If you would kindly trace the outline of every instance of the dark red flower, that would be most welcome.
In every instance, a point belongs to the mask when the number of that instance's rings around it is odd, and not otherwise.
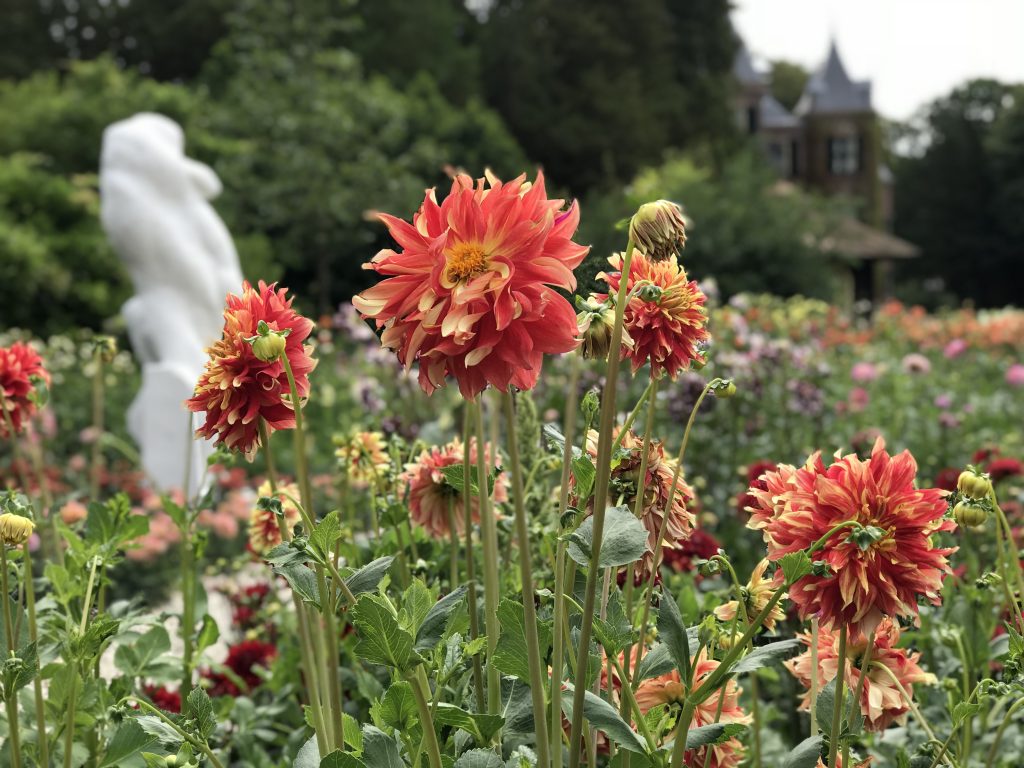
[[[211,696],[230,696],[234,697],[258,687],[263,679],[254,670],[258,667],[267,668],[277,654],[277,649],[273,644],[257,640],[245,640],[230,647],[224,666],[233,673],[233,677],[221,672],[208,671],[202,676],[210,683],[209,692]],[[238,685],[235,678],[243,682],[248,690],[243,692]]]
[[[663,549],[663,560],[672,571],[679,572],[691,572],[695,570],[694,560],[706,560],[715,555],[721,547],[720,542],[704,528],[694,528],[690,536],[676,549]]]
[[[1017,459],[1013,458],[997,458],[990,461],[985,468],[991,478],[994,482],[1011,477],[1019,476],[1024,474],[1024,463]]]
[[[149,697],[155,706],[164,711],[171,713],[180,713],[181,709],[181,697],[179,691],[175,690],[170,690],[164,686],[148,685],[143,686],[144,693]]]
[[[954,467],[947,467],[942,469],[935,475],[934,486],[943,490],[950,491],[956,490],[959,476],[962,470]]]
[[[41,357],[29,346],[21,342],[15,342],[6,348],[0,348],[0,405],[7,413],[15,434],[19,434],[27,421],[36,410],[36,404],[31,397],[39,380],[49,385],[50,376],[43,366]],[[0,418],[0,438],[7,438],[9,431],[8,418]]]
[[[747,487],[764,491],[767,490],[767,484],[763,477],[764,473],[777,471],[778,467],[777,463],[767,460],[759,460],[749,465],[745,470]],[[744,514],[749,507],[757,506],[757,499],[747,491],[740,495],[737,499],[737,511]]]

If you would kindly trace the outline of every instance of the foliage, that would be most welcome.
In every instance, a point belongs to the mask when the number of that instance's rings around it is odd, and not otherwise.
[[[792,111],[800,99],[810,74],[802,65],[784,60],[776,60],[771,63],[770,76],[772,96],[786,109]]]

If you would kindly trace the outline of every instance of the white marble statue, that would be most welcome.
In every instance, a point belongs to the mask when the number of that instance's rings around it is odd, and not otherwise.
[[[100,168],[101,220],[112,246],[128,269],[136,293],[122,309],[134,351],[142,366],[142,388],[128,411],[128,428],[141,450],[143,468],[160,490],[184,487],[187,478],[189,496],[198,490],[210,446],[192,438],[193,421],[183,402],[190,396],[206,360],[205,349],[221,336],[226,293],[241,293],[242,275],[231,236],[209,201],[221,192],[221,183],[211,168],[184,155],[184,133],[178,124],[161,114],[142,113],[111,125],[104,131]]]

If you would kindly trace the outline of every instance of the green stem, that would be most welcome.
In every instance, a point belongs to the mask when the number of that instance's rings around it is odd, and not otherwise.
[[[844,624],[840,629],[835,696],[830,733],[829,756],[827,764],[828,768],[838,768],[838,754],[839,738],[841,731],[841,722],[843,714],[843,691],[846,669],[847,645],[847,628]]]
[[[847,722],[852,723],[860,711],[863,692],[865,687],[875,643],[875,632],[873,629],[867,637],[865,650],[861,660],[857,686],[851,701]],[[848,767],[851,747],[849,740],[844,744],[843,759],[843,765]],[[964,695],[968,695],[967,690]]]
[[[546,700],[535,603],[535,592],[532,570],[532,555],[529,530],[526,517],[522,471],[516,421],[512,394],[505,392],[503,398],[514,503],[515,530],[518,542],[524,616],[524,627],[536,737],[535,743],[539,768],[548,768],[549,762]]]
[[[562,768],[563,762],[562,740],[563,736],[561,703],[564,657],[564,648],[562,626],[566,620],[566,612],[564,603],[566,546],[559,535],[556,545],[552,648],[552,671],[550,683],[550,714],[549,733],[551,744],[551,757],[553,768]],[[566,401],[565,421],[563,427],[563,455],[559,493],[558,514],[558,530],[561,531],[561,521],[568,508],[569,483],[578,405],[578,389],[580,365],[580,355],[574,354],[571,358]]]
[[[695,706],[688,698],[682,710],[676,731],[675,740],[670,763],[671,768],[681,768],[686,750],[686,743],[688,736],[689,729],[695,709]]]
[[[447,513],[449,532],[449,591],[454,591],[457,587],[459,583],[459,542],[454,507],[454,498],[448,498]]]
[[[14,627],[12,618],[9,580],[8,575],[8,562],[5,543],[0,542],[0,588],[2,588],[3,613],[5,626],[6,652],[4,662],[16,652],[15,644]],[[15,691],[10,691],[6,697],[7,716],[9,728],[9,736],[11,744],[11,760],[13,768],[20,768],[21,763],[20,756],[20,731],[17,696]]]
[[[818,661],[819,623],[817,617],[811,618],[811,668],[812,672],[810,684],[810,732],[813,737],[817,732],[817,726],[816,707],[818,695]]]
[[[442,763],[438,741],[429,703],[429,683],[422,665],[418,665],[415,673],[407,676],[407,680],[410,684],[418,709],[428,757],[431,768],[442,768]]]
[[[587,669],[594,616],[601,549],[608,496],[611,468],[612,429],[614,424],[626,294],[635,243],[630,238],[622,261],[611,342],[608,355],[605,386],[601,402],[593,515],[593,532],[591,554],[587,575],[578,649],[577,669]],[[570,755],[569,768],[578,768],[580,760],[579,744],[583,730],[585,685],[577,685],[574,690],[573,711],[570,732]]]
[[[1012,716],[1020,709],[1024,706],[1024,698],[1017,700],[1009,709],[998,727],[992,744],[989,750],[986,760],[985,768],[992,768],[995,764],[995,758],[1004,733],[1011,721]],[[965,755],[963,759],[969,759],[969,755]]]
[[[101,474],[102,470],[102,444],[99,437],[104,431],[104,362],[101,353],[97,351],[94,355],[95,369],[92,385],[92,426],[95,434],[95,438],[91,448],[90,479],[90,498],[95,501],[99,500]]]
[[[93,556],[86,591],[84,597],[84,603],[79,630],[79,634],[84,635],[87,624],[91,606],[92,592],[95,581],[96,571],[101,559],[99,556]]]
[[[179,734],[183,739],[202,752],[210,761],[214,768],[225,768],[205,740],[196,739],[185,731],[173,720],[166,715],[166,714],[143,699],[130,696],[130,700],[134,700],[138,705],[159,718]]]
[[[194,551],[191,538],[191,524],[187,523],[182,533],[183,542],[182,546],[181,573],[183,606],[181,620],[181,637],[183,643],[181,692],[187,692],[192,689],[193,660],[193,636],[195,628],[195,608]]]
[[[46,728],[45,711],[45,702],[43,698],[41,678],[37,662],[37,669],[33,681],[36,721],[38,736],[39,764],[45,768],[49,768],[49,747]],[[29,543],[25,542],[23,546],[24,560],[24,574],[28,619],[29,637],[31,642],[38,643],[38,637],[34,585],[34,571]]]
[[[475,556],[473,544],[472,497],[468,481],[464,485],[462,493],[466,560],[466,574],[468,585],[469,628],[471,641],[479,636],[478,604],[475,577]],[[474,691],[478,713],[485,711],[485,698],[482,666],[479,653],[472,658]],[[463,478],[470,477],[470,457],[468,449],[471,435],[471,410],[468,402],[463,408]]]
[[[71,679],[68,688],[66,702],[65,736],[64,743],[64,768],[72,768],[73,750],[77,695],[77,685],[79,673],[77,665],[73,665]]]
[[[481,536],[483,545],[485,618],[487,645],[487,710],[489,714],[501,714],[500,674],[493,661],[500,632],[497,612],[498,608],[500,583],[499,579],[496,523],[491,510],[488,484],[488,472],[486,464],[482,408],[479,397],[472,405],[474,413],[476,430],[476,461],[479,498],[478,507],[481,523]],[[463,449],[469,453],[471,447],[468,443]]]

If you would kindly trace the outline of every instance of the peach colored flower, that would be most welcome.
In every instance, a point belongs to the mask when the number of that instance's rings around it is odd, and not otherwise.
[[[440,205],[431,189],[410,223],[386,214],[378,214],[402,250],[382,249],[366,267],[388,278],[352,299],[354,306],[383,329],[382,345],[395,351],[406,369],[418,362],[420,385],[427,394],[444,385],[449,375],[456,379],[464,398],[476,397],[489,384],[504,391],[511,385],[526,390],[536,385],[544,353],[570,352],[576,345],[576,316],[569,302],[553,289],[574,290],[576,283],[573,272],[589,250],[571,241],[580,220],[576,203],[563,212],[563,201],[547,199],[542,173],[532,185],[522,176],[505,184],[489,173],[475,183],[467,174],[456,175],[449,194]]]
[[[642,575],[649,576],[651,569],[661,566],[654,563],[654,550],[667,506],[677,463],[676,459],[665,456],[664,443],[651,439],[648,450],[648,458],[641,521],[648,532],[648,549],[640,562]],[[643,439],[630,430],[623,438],[616,463],[611,475],[612,483],[623,496],[622,503],[631,509],[635,508],[643,445]],[[679,549],[693,532],[696,515],[688,508],[696,495],[680,474],[676,483],[663,541],[663,550]],[[590,430],[587,439],[587,449],[592,458],[596,458],[599,436],[597,430]],[[575,503],[583,504],[584,500],[574,499]],[[616,427],[614,433],[617,437],[620,430]]]
[[[739,700],[742,690],[731,678],[726,685],[716,691],[696,708],[690,725],[691,729],[718,722],[749,724],[753,719],[740,707]],[[661,676],[643,681],[636,690],[635,697],[640,710],[644,713],[659,705],[681,705],[684,697],[684,688],[677,669]],[[710,768],[735,768],[743,761],[744,747],[736,737],[711,747]],[[720,664],[717,660],[709,659],[705,648],[694,661],[694,686],[698,687]],[[684,763],[688,768],[704,768],[708,746],[685,752]],[[720,700],[722,705],[720,714],[719,707]]]
[[[379,432],[357,431],[338,444],[335,454],[353,486],[363,488],[374,484],[377,480],[385,475],[391,463],[390,458],[387,453],[383,435]]]
[[[875,633],[870,661],[871,668],[865,680],[860,702],[866,729],[872,731],[883,731],[895,722],[904,723],[910,708],[893,678],[912,696],[914,684],[935,684],[935,676],[924,671],[919,665],[920,655],[896,647],[900,637],[899,625],[887,617],[880,622]],[[816,674],[818,691],[836,677],[838,672],[839,632],[819,628],[817,670],[812,669],[811,651],[812,635],[808,632],[797,636],[809,649],[784,663],[787,668],[808,690],[801,702],[801,709],[809,710],[812,673]],[[856,691],[860,680],[860,664],[867,647],[867,639],[859,634],[848,643],[848,659],[843,682],[849,691]]]
[[[14,342],[8,347],[0,349],[0,407],[7,412],[8,417],[0,417],[0,438],[9,437],[8,419],[15,434],[21,433],[27,420],[36,412],[37,406],[31,397],[35,391],[37,383],[50,384],[50,376],[43,366],[42,358],[30,345],[20,342]]]
[[[85,519],[88,515],[88,510],[87,506],[79,501],[72,499],[67,502],[60,508],[59,513],[61,520],[67,525],[73,525],[78,522]]]
[[[151,501],[149,507],[152,511],[148,513],[143,508],[137,508],[132,511],[138,514],[149,514],[149,532],[131,542],[133,546],[125,551],[127,558],[136,561],[148,562],[153,560],[166,552],[181,539],[180,531],[170,516],[158,507],[153,507]],[[156,504],[160,503],[158,498]]]
[[[748,616],[751,621],[762,612],[770,601],[776,589],[773,579],[765,579],[765,572],[769,564],[768,559],[763,559],[755,566],[748,583],[743,591],[745,599],[744,611],[740,613],[737,631],[740,635],[746,631]],[[738,600],[732,600],[717,607],[714,611],[715,616],[722,622],[728,623],[726,629],[729,633],[739,605]],[[777,622],[783,621],[786,616],[779,601],[772,609],[763,623],[763,628],[769,632],[774,631]],[[731,647],[731,642],[721,644],[727,647]],[[732,639],[731,633],[727,638]]]
[[[634,373],[645,364],[650,363],[652,378],[665,373],[673,379],[693,363],[703,364],[705,358],[700,346],[711,339],[707,327],[706,298],[695,281],[690,281],[674,255],[661,262],[653,262],[638,250],[633,253],[626,289],[631,292],[640,285],[650,286],[655,297],[646,297],[643,290],[633,295],[624,309],[624,326],[633,344],[622,348],[622,359],[629,359]],[[599,274],[598,278],[607,282],[611,296],[617,293],[621,279],[622,253],[609,257],[610,266],[620,271]],[[603,301],[608,294],[599,294],[597,298]]]
[[[313,323],[290,308],[293,300],[285,298],[287,291],[261,282],[256,290],[246,281],[241,296],[228,295],[222,338],[207,350],[209,358],[196,386],[194,396],[186,402],[192,412],[205,412],[205,421],[195,434],[241,452],[251,461],[260,445],[259,420],[263,419],[269,431],[294,428],[295,419],[288,381],[282,361],[265,362],[256,356],[248,339],[257,335],[257,326],[262,320],[274,331],[290,331],[286,339],[284,352],[292,368],[300,398],[306,397],[309,391],[308,376],[315,366],[311,347],[303,344],[313,330]]]
[[[251,510],[248,532],[248,547],[256,556],[262,556],[282,542],[280,527],[274,513],[268,510],[261,509],[257,503]],[[280,500],[284,514],[284,523],[290,531],[301,519],[301,514],[293,499],[299,499],[300,492],[296,483],[278,484],[276,495],[272,493],[270,481],[265,481],[258,489],[258,497],[275,497]]]
[[[434,446],[422,452],[415,461],[408,464],[399,479],[407,486],[411,520],[435,538],[447,539],[450,535],[449,514],[450,508],[454,520],[456,533],[460,535],[465,532],[465,514],[462,494],[447,482],[441,468],[464,463],[463,443],[457,437],[444,446]],[[492,502],[503,502],[507,500],[507,487],[504,473],[499,473],[494,482]],[[479,501],[476,495],[470,495],[471,517],[474,524],[479,522]],[[475,467],[477,459],[476,440],[472,439],[469,450],[471,466]],[[488,442],[485,446],[484,457],[488,466],[492,466],[492,447]]]
[[[787,554],[810,548],[825,537],[825,544],[814,556],[832,567],[829,576],[807,575],[790,588],[790,596],[802,618],[817,616],[825,629],[847,625],[851,630],[869,634],[883,616],[917,617],[919,597],[939,605],[942,580],[950,570],[947,556],[955,550],[933,546],[933,535],[956,528],[954,522],[945,518],[947,507],[945,490],[915,488],[917,465],[909,451],[891,457],[879,437],[869,459],[863,460],[852,454],[839,458],[826,468],[818,455],[774,488],[782,492],[752,490],[760,508],[751,517],[750,527],[760,527],[767,543],[769,560],[776,561]],[[852,521],[861,526],[859,533],[847,527],[832,533],[837,526]],[[778,480],[785,474],[780,467]]]
[[[228,511],[218,506],[218,510],[207,509],[201,510],[197,517],[197,522],[200,526],[211,529],[219,538],[232,539],[239,533],[239,521]]]

